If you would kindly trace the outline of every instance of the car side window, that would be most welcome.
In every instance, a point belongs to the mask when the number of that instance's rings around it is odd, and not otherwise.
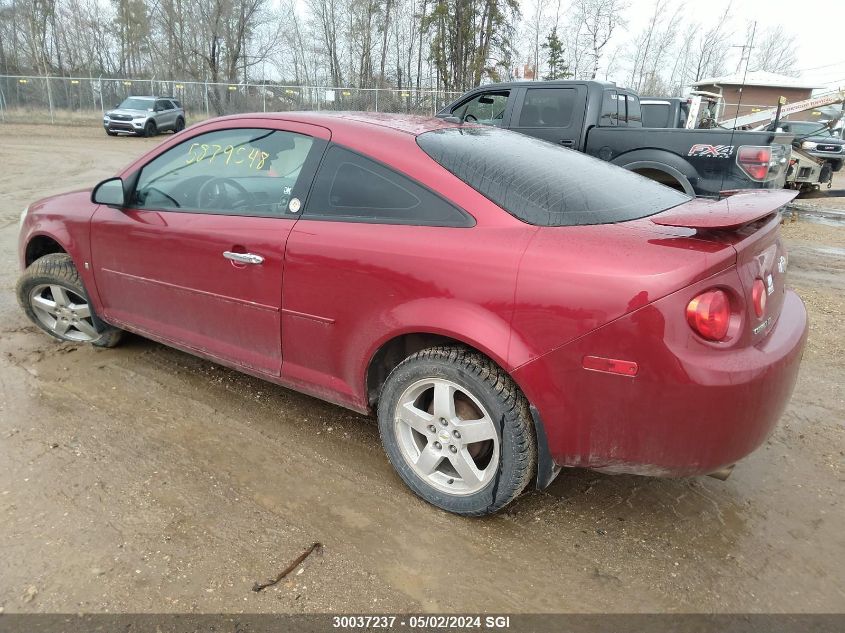
[[[172,108],[166,100],[160,99],[155,102],[155,111],[164,111]]]
[[[509,91],[498,91],[496,92],[486,92],[478,95],[460,105],[452,111],[453,115],[469,122],[496,126],[501,127],[509,96]]]
[[[229,129],[206,133],[190,138],[159,155],[141,169],[130,205],[134,208],[188,212],[271,217],[285,215],[289,201],[295,194],[304,198],[305,192],[297,192],[301,171],[315,141],[310,136],[285,131],[262,129]]]
[[[440,226],[471,226],[475,223],[470,216],[411,179],[379,163],[337,145],[333,145],[327,150],[316,176],[304,213],[305,217],[324,220],[349,221],[389,224],[406,224]]]
[[[576,88],[527,88],[517,127],[522,128],[568,127],[572,120],[572,116],[577,94]]]

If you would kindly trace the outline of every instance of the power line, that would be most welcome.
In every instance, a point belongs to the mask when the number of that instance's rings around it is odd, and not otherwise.
[[[845,63],[845,60],[839,60],[839,61],[819,66],[813,67],[796,69],[796,72],[803,72],[811,70],[815,70],[839,65],[840,64]]]

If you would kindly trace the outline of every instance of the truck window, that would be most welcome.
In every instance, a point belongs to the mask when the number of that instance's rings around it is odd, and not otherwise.
[[[561,226],[615,223],[646,217],[689,201],[689,196],[599,159],[526,135],[506,130],[476,127],[453,127],[426,132],[417,137],[418,146],[440,165],[513,216],[526,223],[545,226]]]
[[[468,122],[497,126],[501,127],[509,96],[509,91],[484,92],[453,109],[452,114]]]
[[[577,91],[572,88],[528,88],[521,110],[517,127],[522,128],[555,127],[568,127],[571,122]]]
[[[628,94],[626,95],[627,115],[626,119],[628,127],[643,127],[641,108],[639,100],[636,96]]]
[[[619,101],[619,95],[614,91],[609,90],[604,92],[602,102],[602,109],[599,121],[599,126],[615,126],[619,125],[620,114]],[[621,113],[624,117],[624,97],[623,97]]]
[[[669,120],[670,114],[670,104],[666,103],[644,103],[642,106],[642,126],[648,128],[663,128],[672,127]]]

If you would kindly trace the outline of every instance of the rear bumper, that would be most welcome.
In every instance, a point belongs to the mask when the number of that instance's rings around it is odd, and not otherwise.
[[[551,457],[558,466],[585,467],[603,471],[660,476],[686,476],[706,474],[737,462],[762,444],[777,423],[793,391],[807,334],[807,314],[797,294],[787,290],[780,316],[765,339],[751,348],[716,350],[690,342],[692,335],[677,328],[688,328],[684,322],[669,318],[659,300],[515,370],[513,375],[541,416]],[[582,358],[592,354],[637,361],[641,370],[634,378],[582,369]]]

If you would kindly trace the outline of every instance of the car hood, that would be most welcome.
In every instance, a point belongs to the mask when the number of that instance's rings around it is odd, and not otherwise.
[[[109,111],[105,114],[110,115],[118,114],[122,115],[141,116],[146,116],[153,113],[149,110],[133,109],[126,109],[118,108]]]

